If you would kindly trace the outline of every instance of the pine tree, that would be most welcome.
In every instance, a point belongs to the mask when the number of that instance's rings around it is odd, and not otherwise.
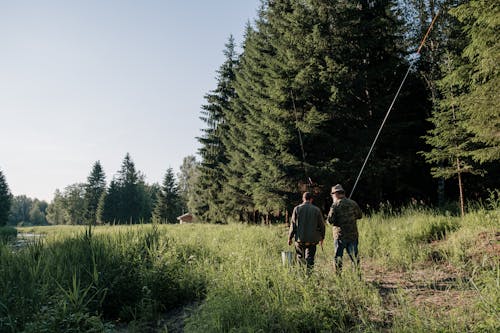
[[[462,175],[468,173],[479,173],[470,159],[470,152],[472,148],[471,141],[471,136],[467,131],[465,127],[467,116],[463,110],[457,104],[457,95],[460,88],[448,80],[444,79],[437,83],[439,90],[442,96],[435,108],[429,121],[433,124],[433,128],[428,131],[428,135],[425,137],[426,141],[432,148],[430,151],[423,153],[428,163],[434,165],[431,170],[433,176],[437,178],[441,177],[445,179],[457,177],[458,183],[460,202],[461,214],[464,215],[464,193]],[[452,55],[448,52],[448,57],[444,60],[443,67],[451,68],[452,64]]]
[[[217,72],[217,88],[204,96],[208,104],[202,105],[202,116],[199,118],[204,121],[207,127],[203,129],[203,135],[197,139],[202,145],[198,152],[201,157],[201,162],[199,168],[199,176],[197,185],[199,197],[200,206],[195,208],[193,213],[201,219],[205,221],[223,222],[224,218],[221,213],[221,206],[223,206],[222,191],[223,186],[226,180],[223,168],[227,163],[226,148],[228,125],[226,118],[228,114],[232,113],[231,104],[235,94],[233,85],[234,79],[234,70],[237,63],[237,59],[234,48],[234,40],[232,35],[225,46],[224,54],[226,59]]]
[[[500,84],[500,42],[498,35],[500,24],[500,7],[497,1],[491,0],[470,0],[450,12],[464,25],[464,31],[469,41],[462,54],[464,62],[458,66],[448,75],[447,79],[456,81],[464,88],[464,92],[458,96],[458,106],[468,115],[464,125],[472,136],[471,140],[476,146],[471,153],[473,159],[481,163],[500,160],[500,110],[500,96],[498,91]]]
[[[96,217],[99,201],[102,195],[106,188],[106,183],[104,171],[100,163],[100,161],[96,161],[94,164],[90,174],[87,179],[87,183],[85,185],[85,196],[86,212],[85,217],[87,223],[95,224],[97,217]]]
[[[176,223],[176,217],[180,215],[181,211],[180,199],[178,187],[175,181],[174,174],[172,168],[168,168],[165,175],[161,188],[158,194],[156,204],[154,209],[153,216],[154,221],[161,223]]]
[[[141,175],[136,171],[134,162],[132,160],[129,153],[127,153],[123,160],[121,168],[118,172],[117,183],[119,191],[119,196],[120,200],[118,206],[116,220],[120,223],[137,223],[140,221],[142,209],[142,205],[140,186],[142,179]]]
[[[6,179],[2,171],[0,169],[0,227],[7,225],[10,210],[12,201],[12,196],[9,189]]]
[[[161,187],[156,183],[150,184],[152,185],[147,184],[142,180],[139,187],[141,195],[142,201],[141,205],[142,209],[140,215],[140,220],[147,222],[151,221],[153,217],[154,209],[156,205],[159,195],[161,191]]]
[[[266,2],[253,30],[248,31],[244,49],[236,75],[236,105],[233,110],[243,119],[237,127],[241,133],[238,148],[241,171],[240,188],[244,194],[249,194],[256,209],[265,214],[288,208],[299,200],[297,185],[307,183],[310,178],[321,181],[324,189],[334,182],[349,183],[353,181],[395,91],[400,78],[394,74],[404,68],[403,52],[399,46],[398,23],[391,9],[394,4],[390,1],[310,1],[279,0]],[[413,142],[396,143],[388,136],[401,134],[405,131],[400,124],[390,125],[382,140],[384,148],[379,150],[365,174],[362,195],[369,200],[379,201],[384,190],[393,184],[394,172],[401,164],[398,154],[406,151]],[[229,166],[237,164],[229,151]],[[411,170],[411,163],[406,163],[405,168]]]
[[[108,223],[118,224],[126,222],[120,220],[121,198],[121,194],[118,182],[114,179],[112,179],[109,186],[105,192],[103,192],[99,201],[97,212],[97,221],[101,223]]]
[[[235,92],[230,104],[231,112],[225,112],[226,132],[223,141],[226,151],[225,153],[228,160],[227,164],[222,166],[225,181],[220,196],[222,204],[218,208],[224,215],[226,220],[239,221],[243,221],[248,222],[250,217],[255,209],[251,195],[252,177],[248,169],[250,158],[247,149],[246,140],[247,132],[247,121],[248,109],[243,102]],[[249,57],[253,35],[257,33],[249,24],[246,28],[245,40],[243,47],[245,56],[238,59],[238,63],[235,69],[235,75],[234,86],[238,85],[238,81],[243,82],[243,78],[237,79],[236,76],[246,75],[240,69],[249,65],[242,66],[241,61],[248,61],[243,57]]]
[[[122,162],[121,167],[116,176],[111,181],[108,189],[100,197],[97,210],[98,221],[108,223],[126,224],[131,223],[137,223],[147,220],[151,217],[151,211],[144,208],[148,206],[147,197],[145,190],[146,185],[144,182],[144,177],[135,169],[135,165],[128,152]]]
[[[294,191],[294,174],[285,169],[291,165],[298,164],[292,155],[287,152],[288,144],[296,135],[290,136],[290,125],[291,119],[282,113],[280,109],[276,107],[277,99],[272,97],[272,88],[280,89],[279,80],[283,74],[269,68],[272,63],[276,64],[284,59],[279,58],[272,43],[278,37],[272,34],[272,26],[269,21],[269,7],[264,6],[261,10],[257,21],[255,30],[249,27],[246,34],[244,49],[236,75],[235,89],[238,97],[234,104],[234,112],[230,135],[232,147],[228,169],[234,176],[228,177],[228,184],[238,202],[242,204],[244,211],[236,210],[240,219],[247,220],[249,215],[252,222],[257,222],[259,214],[266,214],[278,211],[286,206],[288,195]]]
[[[429,2],[421,0],[406,0],[404,9],[407,13],[412,12],[411,17],[407,17],[407,23],[409,31],[409,44],[408,48],[410,52],[414,52],[420,42],[432,20],[439,14],[431,32],[428,37],[416,64],[416,70],[417,78],[420,79],[426,90],[426,96],[424,98],[428,100],[429,105],[425,105],[421,111],[427,118],[436,116],[441,108],[440,103],[441,95],[439,83],[443,76],[443,69],[446,70],[443,66],[446,57],[458,47],[456,44],[464,36],[456,36],[457,30],[457,20],[451,17],[446,9],[450,7],[464,2],[464,0],[438,0]],[[445,177],[440,176],[433,170],[429,171],[438,179],[437,188],[437,199],[438,205],[444,204],[447,191]],[[413,94],[416,98],[409,102],[414,105],[418,105],[419,98]],[[423,179],[423,176],[417,177],[409,175],[408,179],[415,178]],[[428,150],[429,146],[422,146],[420,150]],[[441,168],[446,166],[441,163],[437,167]],[[424,100],[420,97],[420,101]],[[428,171],[422,167],[421,169]]]

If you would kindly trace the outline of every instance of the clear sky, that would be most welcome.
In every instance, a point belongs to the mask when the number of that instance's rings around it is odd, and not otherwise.
[[[222,52],[231,33],[239,46],[242,42],[245,25],[255,18],[260,0],[106,0],[14,1],[0,0],[0,166],[12,193],[51,201],[55,190],[77,182],[85,182],[94,162],[100,160],[109,182],[120,167],[125,154],[129,152],[138,170],[144,173],[148,183],[161,182],[167,168],[172,167],[177,174],[184,156],[196,153],[199,146],[195,138],[204,124],[198,119],[204,95],[216,86],[216,71],[225,59]]]

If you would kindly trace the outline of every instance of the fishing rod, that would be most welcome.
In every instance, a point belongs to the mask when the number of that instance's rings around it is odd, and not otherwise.
[[[305,177],[307,182],[308,182],[308,186],[312,186],[313,185],[313,181],[311,179],[308,174],[306,163],[306,157],[302,135],[299,125],[299,121],[296,108],[294,95],[292,90],[290,90],[291,100],[292,98],[292,104],[294,112],[296,125],[298,133],[299,141],[302,155],[302,159],[301,163],[304,170]]]
[[[399,96],[401,90],[410,72],[413,67],[414,62],[410,62],[410,65],[395,95],[383,120],[375,137],[371,146],[358,175],[354,185],[349,196],[352,197],[357,185],[375,145],[392,109],[398,96]],[[440,12],[438,11],[431,22],[417,50],[416,54],[419,55],[426,41]]]

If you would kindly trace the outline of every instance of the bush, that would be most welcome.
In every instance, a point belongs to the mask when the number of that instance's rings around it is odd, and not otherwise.
[[[5,226],[4,227],[0,227],[0,241],[9,241],[13,240],[17,238],[17,234],[18,232],[16,228]]]

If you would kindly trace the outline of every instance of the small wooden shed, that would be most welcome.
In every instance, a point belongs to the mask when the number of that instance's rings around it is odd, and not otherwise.
[[[177,221],[178,220],[180,224],[188,223],[192,223],[194,220],[194,216],[190,213],[186,213],[182,215],[177,217]]]

